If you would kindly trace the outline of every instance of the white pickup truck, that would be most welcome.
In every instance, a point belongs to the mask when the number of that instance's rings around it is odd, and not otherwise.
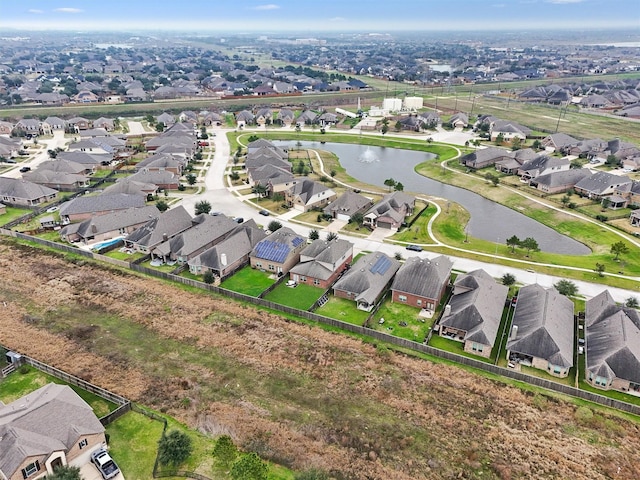
[[[113,460],[105,449],[101,448],[91,453],[91,459],[94,464],[98,469],[105,480],[108,480],[118,475],[120,471],[117,465]]]

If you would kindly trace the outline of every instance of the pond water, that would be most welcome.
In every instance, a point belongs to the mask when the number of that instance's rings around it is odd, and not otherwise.
[[[384,187],[384,180],[390,178],[403,183],[405,191],[425,194],[450,200],[460,204],[469,212],[471,217],[467,229],[468,235],[490,241],[505,244],[507,238],[516,235],[521,239],[532,236],[538,243],[541,250],[553,253],[581,255],[591,253],[588,247],[524,215],[465,189],[445,184],[418,174],[414,170],[415,165],[434,158],[434,154],[390,148],[348,144],[311,142],[300,142],[303,148],[323,149],[336,154],[349,174],[360,181],[370,184]],[[294,148],[293,142],[273,142]]]

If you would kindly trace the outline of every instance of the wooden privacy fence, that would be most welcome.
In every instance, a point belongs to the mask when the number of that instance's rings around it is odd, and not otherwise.
[[[466,365],[474,368],[567,395],[583,399],[598,404],[617,409],[640,416],[640,405],[636,405],[537,377],[532,376],[506,368],[479,361],[472,358],[437,349],[428,345],[397,337],[365,327],[352,324],[306,311],[273,302],[226,289],[199,281],[163,272],[136,264],[125,262],[42,239],[6,230],[0,228],[0,234],[13,236],[48,246],[121,266],[125,266],[136,272],[201,289],[237,300],[302,318],[314,322],[320,323],[402,348],[420,352],[435,357]]]

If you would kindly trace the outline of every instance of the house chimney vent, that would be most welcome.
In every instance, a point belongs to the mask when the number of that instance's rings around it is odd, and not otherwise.
[[[510,340],[515,340],[517,337],[518,330],[518,326],[514,324],[511,331]]]
[[[220,257],[220,261],[223,266],[227,266],[227,255],[224,253],[222,253]]]

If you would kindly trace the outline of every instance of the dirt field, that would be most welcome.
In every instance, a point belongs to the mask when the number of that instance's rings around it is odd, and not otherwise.
[[[105,269],[26,247],[0,242],[0,342],[168,414],[212,436],[226,431],[242,446],[298,470],[317,466],[331,472],[336,479],[450,479],[454,478],[547,479],[633,479],[640,470],[640,423],[635,423],[480,377],[459,368],[402,356],[349,337],[297,323],[223,299],[110,269]]]

